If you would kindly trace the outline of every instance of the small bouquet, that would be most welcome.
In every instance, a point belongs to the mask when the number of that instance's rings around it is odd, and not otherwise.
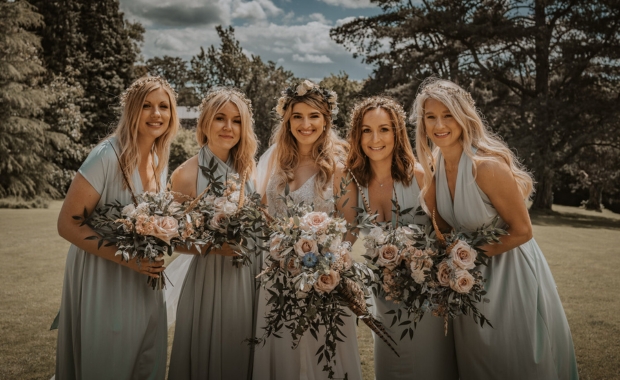
[[[164,254],[172,255],[174,245],[189,244],[189,239],[195,229],[201,222],[198,214],[187,214],[181,204],[175,200],[173,193],[169,192],[146,192],[135,197],[132,204],[124,205],[117,201],[107,204],[87,216],[86,209],[83,216],[73,216],[75,220],[80,220],[82,225],[89,225],[99,236],[88,236],[87,240],[99,240],[98,247],[105,246],[116,246],[118,250],[115,254],[125,261],[136,260],[139,264],[141,259],[148,259],[152,261]],[[165,289],[165,276],[163,271],[159,278],[148,277],[147,283],[155,289]]]
[[[250,264],[253,257],[259,256],[266,249],[262,243],[268,239],[269,234],[260,195],[254,192],[246,194],[245,187],[246,177],[245,172],[241,179],[238,174],[227,174],[224,179],[215,176],[218,164],[212,158],[207,166],[200,166],[200,168],[209,181],[209,186],[193,201],[188,205],[188,209],[194,210],[199,213],[204,222],[192,232],[191,237],[196,245],[210,244],[207,253],[212,249],[221,249],[224,243],[228,243],[238,255],[233,258],[233,264],[237,267]]]
[[[347,230],[347,224],[344,219],[322,212],[313,211],[312,205],[296,204],[288,195],[288,187],[284,197],[287,207],[287,217],[274,219],[271,223],[272,232],[269,247],[269,254],[266,260],[266,268],[261,274],[263,285],[270,283],[268,304],[271,308],[266,317],[265,337],[274,336],[280,338],[279,331],[284,327],[290,330],[293,340],[293,349],[297,346],[300,339],[307,330],[318,340],[320,326],[324,326],[324,343],[316,353],[319,364],[324,358],[326,363],[323,369],[331,380],[334,375],[331,363],[335,356],[337,343],[343,335],[339,328],[344,324],[342,317],[348,316],[343,307],[347,307],[365,323],[396,352],[387,339],[391,339],[377,320],[369,313],[366,302],[367,293],[365,284],[372,281],[373,273],[365,265],[353,262],[351,255],[351,244],[342,240]]]
[[[499,220],[497,216],[490,224],[479,227],[475,232],[452,232],[445,235],[440,232],[435,223],[433,214],[433,222],[436,236],[431,253],[420,259],[433,263],[426,289],[430,294],[430,308],[434,316],[444,317],[444,329],[447,335],[448,320],[457,316],[471,314],[475,322],[482,327],[486,324],[492,327],[491,322],[476,308],[476,303],[481,301],[488,302],[484,297],[486,293],[484,286],[485,279],[480,271],[475,268],[479,265],[487,265],[488,258],[480,247],[490,243],[500,243],[499,237],[508,233],[497,226]]]

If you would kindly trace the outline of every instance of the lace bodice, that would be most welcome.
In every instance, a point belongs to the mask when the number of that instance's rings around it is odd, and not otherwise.
[[[294,191],[289,192],[292,199],[297,203],[303,202],[307,204],[313,203],[315,211],[330,213],[334,210],[333,195],[333,186],[327,186],[322,198],[315,194],[315,182],[316,174],[311,177],[300,187]],[[267,185],[266,194],[269,214],[273,216],[278,216],[285,215],[286,211],[286,205],[281,197],[283,193],[278,193],[276,180],[273,175],[269,180]]]

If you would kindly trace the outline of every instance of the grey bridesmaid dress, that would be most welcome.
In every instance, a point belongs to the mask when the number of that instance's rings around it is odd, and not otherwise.
[[[575,354],[570,330],[552,274],[536,240],[532,239],[518,247],[491,258],[488,266],[477,267],[487,280],[485,287],[490,302],[480,304],[479,309],[493,324],[494,328],[487,326],[482,328],[469,316],[462,316],[454,320],[454,333],[459,371],[462,380],[477,380],[494,379],[517,380],[526,379],[530,380],[577,379],[578,375]],[[471,158],[463,152],[459,162],[454,201],[451,197],[447,182],[443,157],[440,153],[437,160],[436,190],[438,211],[445,220],[458,231],[471,231],[492,221],[498,214],[487,196],[478,186],[472,172],[473,164]]]
[[[389,310],[398,310],[400,306],[384,298],[384,294],[380,292],[378,296],[373,295],[370,301],[375,318],[382,322],[388,332],[397,343],[396,349],[401,357],[397,357],[383,341],[374,337],[374,348],[375,380],[439,380],[458,379],[458,375],[452,324],[449,325],[448,335],[444,333],[443,320],[433,316],[428,311],[417,325],[412,339],[407,336],[399,341],[403,328],[396,325],[390,327],[394,315],[386,314]],[[401,210],[411,207],[415,210],[419,205],[419,199],[420,189],[414,177],[409,187],[405,187],[401,182],[395,182],[394,189]],[[406,224],[410,223],[425,224],[429,222],[428,216],[411,213],[402,217],[401,222]],[[363,198],[359,197],[358,207],[364,208]],[[364,195],[368,198],[368,188],[363,188]],[[392,221],[396,221],[396,214],[392,214]]]
[[[117,263],[86,252],[72,244],[67,257],[59,318],[55,380],[76,379],[161,379],[165,377],[167,346],[167,332],[166,309],[162,291],[153,290],[147,283],[147,277]],[[97,208],[116,200],[127,205],[132,202],[130,190],[123,188],[123,181],[117,157],[112,146],[120,153],[116,138],[112,137],[95,147],[81,166],[79,172],[101,196]],[[139,172],[135,170],[130,179],[137,194],[143,192]],[[166,173],[160,178],[161,188],[165,188]]]
[[[238,268],[233,266],[231,257],[212,253],[205,255],[194,255],[181,290],[177,311],[176,324],[168,377],[172,380],[199,379],[203,380],[252,379],[253,348],[245,340],[254,336],[255,328],[255,307],[257,288],[255,279],[263,260],[255,259],[251,265]],[[213,156],[218,165],[216,176],[235,173],[231,156],[225,164],[205,146],[199,151],[199,164],[206,167]],[[199,168],[197,184],[197,194],[201,193],[208,185],[208,181]],[[246,184],[246,191],[254,191],[253,186],[249,180]]]

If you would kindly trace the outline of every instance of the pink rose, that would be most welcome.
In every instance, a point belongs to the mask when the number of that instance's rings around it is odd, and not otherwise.
[[[450,287],[455,291],[459,293],[468,293],[474,285],[475,281],[474,277],[466,270],[460,269],[456,269],[454,277],[450,281]]]
[[[301,271],[301,267],[299,262],[296,259],[292,258],[285,262],[284,263],[285,260],[280,261],[281,265],[281,267],[285,268],[289,273],[293,277],[298,275]]]
[[[452,259],[454,264],[459,268],[468,270],[469,269],[473,269],[475,266],[475,261],[477,256],[477,252],[470,246],[466,242],[462,241],[458,241],[453,247],[450,252],[450,256]]]
[[[329,270],[329,273],[320,275],[317,280],[314,284],[314,288],[317,292],[322,293],[329,293],[339,284],[340,280],[340,274],[333,270]]]
[[[450,284],[450,279],[452,274],[452,270],[449,265],[447,261],[444,260],[438,265],[437,272],[438,281],[441,286],[449,286]]]
[[[327,230],[330,220],[326,212],[310,212],[302,217],[300,225],[301,228],[306,231],[321,232]]]
[[[382,247],[379,250],[378,256],[377,265],[386,267],[392,270],[400,263],[401,259],[398,249],[395,245],[387,244]]]
[[[154,230],[154,217],[142,214],[136,215],[136,232],[141,235],[152,235]]]
[[[225,213],[223,212],[216,212],[213,216],[209,222],[209,226],[214,229],[218,230],[223,228],[223,224],[225,221],[227,217]]]
[[[318,253],[318,246],[316,242],[316,241],[301,237],[294,245],[294,249],[298,256],[301,257],[305,256],[306,253],[311,252]]]
[[[154,236],[169,244],[171,239],[179,236],[178,227],[178,222],[175,218],[168,216],[154,216],[153,231],[150,235]]]

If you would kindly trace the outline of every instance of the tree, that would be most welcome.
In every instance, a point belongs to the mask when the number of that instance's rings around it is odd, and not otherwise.
[[[47,173],[55,168],[44,157],[48,126],[40,118],[44,109],[48,104],[50,97],[41,86],[41,78],[45,71],[37,54],[40,47],[39,38],[27,30],[41,25],[43,21],[41,15],[37,14],[32,6],[23,1],[10,2],[3,0],[0,4],[0,42],[0,104],[0,197],[15,196],[30,198],[43,194],[56,195],[57,191],[49,184]]]
[[[243,91],[252,102],[255,124],[255,131],[260,143],[259,154],[267,148],[273,124],[274,116],[272,111],[276,105],[281,92],[293,78],[293,74],[272,62],[263,62],[259,56],[247,56],[234,35],[234,28],[230,27],[227,30],[218,25],[216,29],[221,41],[219,49],[211,45],[206,52],[201,46],[200,53],[193,57],[190,62],[191,67],[190,76],[192,84],[202,99],[213,86],[233,86]]]
[[[337,93],[338,97],[338,103],[339,113],[338,118],[334,123],[335,127],[340,131],[343,137],[347,134],[350,127],[350,113],[354,106],[357,96],[358,98],[363,87],[363,82],[360,81],[350,80],[348,75],[342,70],[338,75],[332,74],[321,81],[320,86],[331,89]]]
[[[146,70],[151,75],[157,75],[166,79],[176,91],[178,95],[178,104],[184,106],[198,106],[200,102],[193,87],[188,87],[188,83],[190,79],[190,72],[186,61],[179,57],[171,57],[165,55],[163,58],[155,57],[146,61]]]
[[[411,100],[420,81],[430,74],[450,79],[473,91],[478,103],[494,128],[502,132],[503,136],[533,170],[537,181],[534,209],[551,209],[554,174],[563,166],[572,162],[581,150],[600,145],[604,135],[618,141],[610,121],[618,118],[618,59],[620,55],[620,3],[616,0],[599,0],[584,2],[572,0],[473,0],[458,2],[448,0],[424,1],[415,5],[410,1],[372,0],[383,8],[383,14],[352,21],[332,30],[332,38],[365,57],[365,61],[377,66],[368,87],[373,91],[392,89]],[[383,42],[389,40],[389,48],[385,50]]]
[[[68,77],[68,70],[84,90],[84,95],[78,104],[84,117],[83,138],[84,145],[94,144],[111,132],[116,116],[112,110],[118,105],[118,97],[135,77],[134,64],[139,58],[140,51],[139,46],[143,38],[144,28],[139,24],[125,21],[117,0],[60,0],[51,2],[44,0],[28,0],[43,14],[45,25],[38,31],[42,37],[43,61],[52,74]]]

